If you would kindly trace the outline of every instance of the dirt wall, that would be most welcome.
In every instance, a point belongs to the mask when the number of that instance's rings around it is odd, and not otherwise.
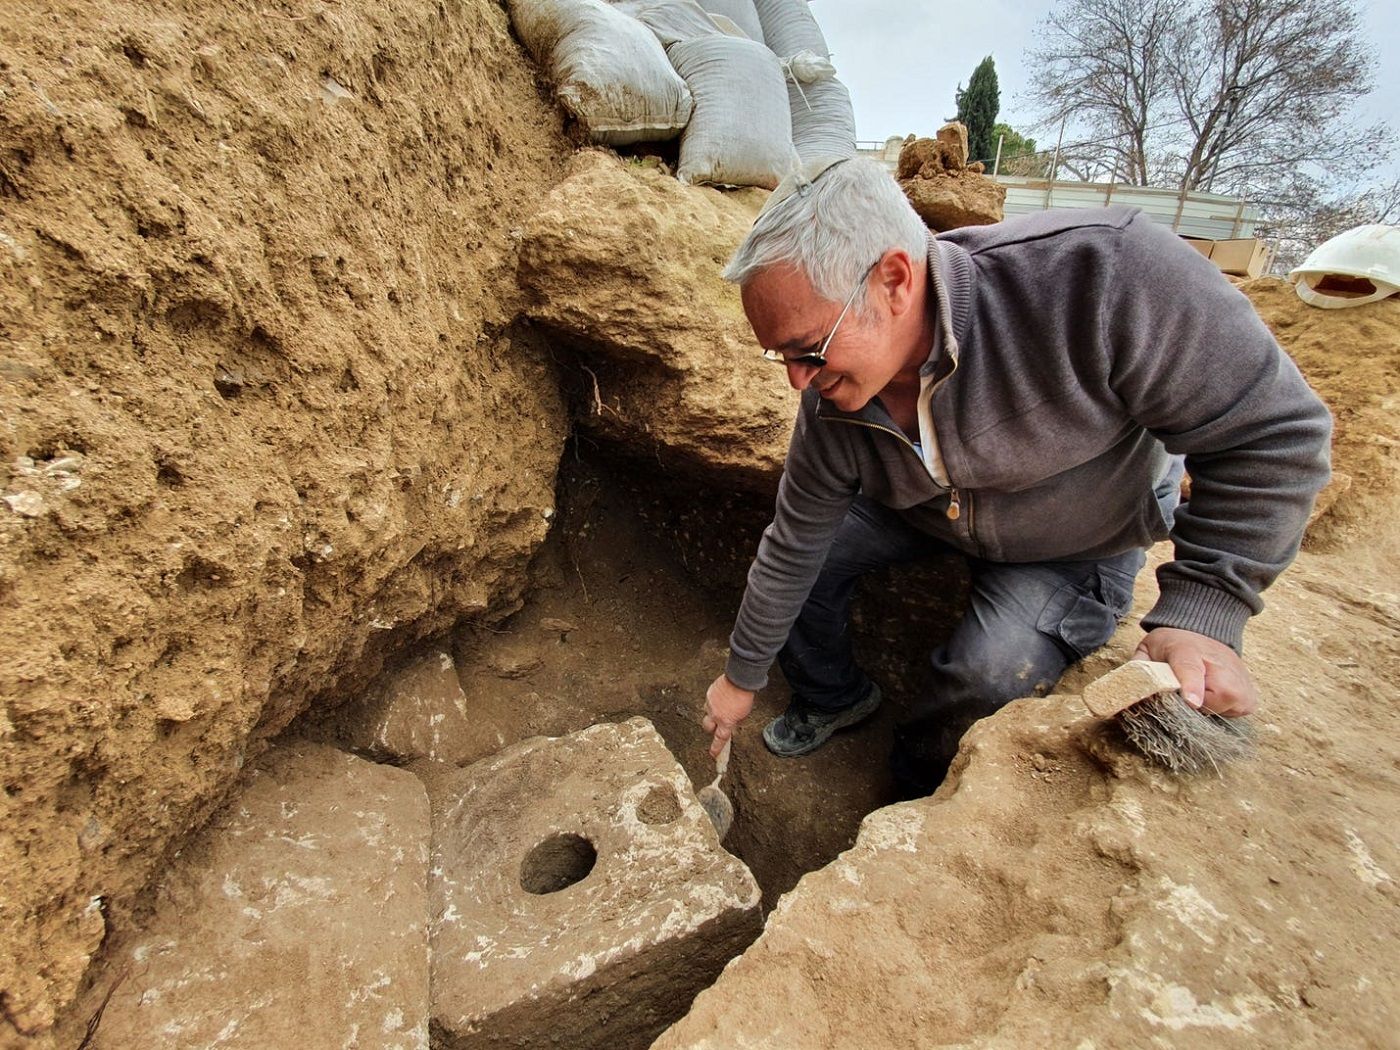
[[[1400,351],[1400,298],[1393,297],[1363,306],[1343,309],[1319,309],[1301,302],[1290,284],[1274,276],[1246,282],[1241,288],[1334,415],[1333,462],[1335,489],[1325,509],[1309,529],[1304,546],[1311,550],[1333,552],[1364,542],[1386,557],[1396,553],[1393,524],[1400,501]]]
[[[566,420],[547,349],[506,329],[517,311],[512,230],[555,177],[565,152],[556,112],[541,95],[499,6],[486,0],[387,0],[371,5],[273,0],[269,3],[10,3],[0,29],[0,699],[0,1046],[43,1045],[56,1008],[70,999],[113,909],[122,909],[187,830],[203,821],[259,744],[302,710],[371,676],[388,653],[470,617],[490,619],[515,604],[523,563],[546,532]]]

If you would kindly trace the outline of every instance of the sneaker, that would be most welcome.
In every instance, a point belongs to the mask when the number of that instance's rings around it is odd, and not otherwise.
[[[764,727],[762,736],[765,744],[773,754],[785,757],[796,757],[812,752],[821,746],[837,731],[858,724],[875,712],[880,705],[882,697],[879,687],[872,683],[871,689],[864,699],[847,708],[831,711],[816,708],[798,698],[793,699],[784,713]]]

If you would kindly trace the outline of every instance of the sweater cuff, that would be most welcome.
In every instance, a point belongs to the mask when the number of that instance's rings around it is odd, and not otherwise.
[[[1243,655],[1243,628],[1252,613],[1250,606],[1222,589],[1191,580],[1177,578],[1162,582],[1159,600],[1140,623],[1145,632],[1157,627],[1171,627],[1195,632],[1226,644],[1238,654]]]
[[[743,689],[756,692],[766,687],[768,683],[768,671],[771,666],[771,661],[764,663],[747,660],[736,655],[731,651],[724,672],[727,678],[735,685]]]

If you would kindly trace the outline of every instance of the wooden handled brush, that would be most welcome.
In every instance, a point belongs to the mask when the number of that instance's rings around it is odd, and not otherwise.
[[[1195,774],[1212,768],[1218,774],[1226,764],[1247,757],[1253,750],[1252,727],[1246,718],[1226,718],[1191,707],[1180,693],[1180,682],[1167,663],[1131,660],[1086,686],[1082,697],[1090,712],[1101,718],[1112,718],[1119,726],[1132,746],[1150,760],[1173,773]]]

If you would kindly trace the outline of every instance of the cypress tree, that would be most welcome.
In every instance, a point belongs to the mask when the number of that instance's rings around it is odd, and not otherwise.
[[[992,131],[999,111],[999,85],[992,56],[988,55],[975,68],[964,91],[960,85],[956,92],[957,119],[967,126],[969,135],[969,161],[984,160],[990,170],[995,150],[995,138]]]

